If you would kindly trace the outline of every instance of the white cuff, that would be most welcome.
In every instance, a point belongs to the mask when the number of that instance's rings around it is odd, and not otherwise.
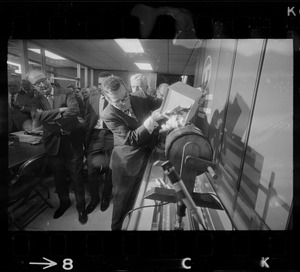
[[[144,125],[150,134],[152,134],[153,130],[159,126],[159,125],[156,121],[155,122],[151,116],[145,120]]]

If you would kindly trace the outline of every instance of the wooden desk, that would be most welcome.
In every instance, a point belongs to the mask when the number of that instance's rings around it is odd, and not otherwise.
[[[37,145],[33,145],[29,144],[31,143],[14,141],[10,146],[9,144],[8,159],[8,165],[9,169],[13,168],[19,165],[20,165],[32,157],[41,154],[45,153],[43,144],[41,143]]]

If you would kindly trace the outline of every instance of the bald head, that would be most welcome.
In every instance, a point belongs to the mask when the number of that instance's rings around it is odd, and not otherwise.
[[[161,83],[157,89],[157,97],[163,99],[165,95],[166,91],[169,86],[169,84],[165,83]]]
[[[45,95],[50,93],[52,89],[51,83],[50,82],[46,77],[45,73],[43,71],[39,70],[32,70],[28,72],[27,76],[27,80],[32,84],[34,88],[37,92],[45,94]]]
[[[32,70],[28,72],[27,76],[27,80],[32,84],[34,84],[39,80],[46,78],[46,75],[40,70]]]
[[[19,91],[20,87],[20,82],[16,80],[12,80],[8,82],[8,91],[13,95],[17,93]]]

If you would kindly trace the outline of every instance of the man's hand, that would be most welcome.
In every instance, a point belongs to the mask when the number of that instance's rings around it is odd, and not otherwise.
[[[35,110],[39,113],[44,111],[42,109],[39,109]]]
[[[165,123],[168,119],[169,121],[169,117],[166,115],[162,113],[159,113],[159,110],[157,110],[153,112],[151,116],[152,119],[159,124]]]
[[[183,121],[176,116],[172,116],[166,123],[161,126],[160,134],[161,133],[167,132],[169,131],[179,127],[183,127]]]

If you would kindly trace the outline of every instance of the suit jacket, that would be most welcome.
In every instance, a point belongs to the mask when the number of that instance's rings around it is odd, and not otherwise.
[[[19,104],[22,108],[24,105],[24,109],[22,111],[19,109],[9,108],[9,130],[10,132],[13,125],[13,122],[15,126],[18,131],[27,129],[31,130],[32,128],[32,122],[30,113],[31,109],[29,102],[32,97],[32,96],[24,91],[21,90],[17,95],[15,102]]]
[[[85,112],[85,104],[83,100],[79,95],[75,93],[75,98],[78,104],[80,112],[80,116],[83,118],[84,118]]]
[[[130,95],[130,102],[133,111],[138,120],[134,119],[112,105],[108,105],[104,111],[101,117],[104,121],[109,129],[113,132],[114,138],[114,149],[112,153],[110,166],[113,171],[118,171],[119,176],[136,176],[140,171],[145,157],[147,153],[147,148],[153,147],[153,140],[158,136],[153,133],[151,135],[143,124],[146,119],[151,115],[151,112],[159,108],[161,104],[161,100],[155,100],[150,96],[145,98],[138,96]]]
[[[71,127],[67,129],[71,131],[70,139],[76,142],[80,142],[81,137],[83,137],[82,131],[80,134],[80,123],[77,118],[79,114],[79,107],[77,103],[74,95],[69,89],[58,88],[53,85],[54,91],[53,97],[54,101],[53,110],[47,98],[43,95],[39,95],[31,99],[30,103],[31,105],[31,115],[34,121],[35,121],[39,124],[43,125],[43,137],[42,139],[44,144],[45,152],[50,155],[56,155],[58,152],[60,144],[61,132],[61,128],[66,129],[55,122],[64,119],[69,118],[73,125],[72,129]],[[68,107],[67,111],[64,113],[62,117],[58,109],[62,107]]]

